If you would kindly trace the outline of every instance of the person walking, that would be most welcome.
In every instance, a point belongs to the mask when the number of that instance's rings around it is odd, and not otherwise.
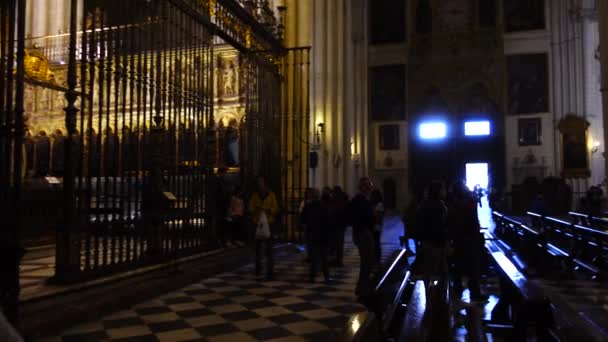
[[[245,211],[242,192],[241,193],[240,187],[237,187],[230,198],[230,202],[229,211],[227,219],[232,239],[232,243],[238,246],[243,246],[243,243],[246,239],[246,235],[243,222],[244,220],[244,211]]]
[[[427,197],[422,203],[417,213],[416,222],[416,226],[419,228],[417,234],[420,241],[422,254],[422,261],[421,270],[427,288],[434,280],[447,281],[447,227],[446,223],[448,210],[444,202],[445,196],[445,191],[442,182],[435,181],[431,183],[428,189]]]
[[[215,227],[215,232],[222,246],[227,246],[230,240],[229,233],[229,228],[226,219],[229,201],[226,179],[225,180],[227,169],[224,167],[219,167],[214,186],[213,217],[213,223]]]
[[[417,212],[424,198],[424,191],[421,190],[414,193],[409,203],[405,209],[402,219],[404,230],[403,234],[404,234],[401,238],[401,243],[404,247],[406,251],[406,256],[410,257],[416,255],[412,250],[410,246],[410,240],[413,240],[414,248],[416,252],[418,252],[417,237],[416,232],[417,228],[415,225]]]
[[[449,210],[448,222],[449,224],[449,237],[452,242],[454,254],[454,287],[456,298],[460,298],[463,290],[463,279],[468,277],[468,286],[470,293],[470,298],[472,302],[483,302],[487,300],[487,296],[482,295],[480,287],[481,275],[481,259],[483,247],[483,237],[480,231],[480,226],[477,211],[477,206],[476,195],[472,192],[461,182],[457,182],[453,187],[453,203]]]
[[[329,269],[327,257],[328,251],[329,229],[328,225],[329,221],[329,199],[328,194],[324,194],[321,198],[318,190],[314,189],[311,195],[311,199],[304,206],[301,216],[301,223],[305,228],[306,233],[307,249],[309,252],[310,264],[309,281],[314,282],[317,273],[320,267],[324,276],[325,282],[330,282]]]
[[[263,253],[266,255],[266,275],[269,279],[273,277],[273,255],[272,251],[273,245],[273,241],[272,228],[275,223],[279,209],[276,195],[269,189],[263,176],[257,176],[257,189],[252,195],[248,204],[248,209],[253,221],[256,226],[255,243],[255,260],[256,258],[255,271],[256,275],[260,275],[262,270]],[[265,224],[267,229],[264,229],[260,232],[259,228],[264,226]]]
[[[367,305],[371,304],[372,286],[371,274],[375,259],[373,229],[374,223],[374,214],[372,205],[370,201],[370,195],[374,185],[368,177],[362,177],[359,182],[359,192],[355,195],[350,203],[348,211],[352,221],[353,227],[353,240],[358,249],[360,258],[360,265],[359,276],[356,287],[355,293],[358,297],[359,301]]]
[[[385,210],[382,195],[379,189],[374,189],[371,193],[370,197],[370,201],[373,209],[374,221],[374,227],[373,231],[374,241],[374,247],[376,262],[381,263],[381,240],[384,215]]]
[[[333,194],[330,213],[330,221],[332,225],[334,235],[333,242],[336,253],[336,266],[343,267],[344,246],[345,232],[348,225],[348,217],[347,208],[349,199],[347,194],[344,192],[340,186],[335,186],[333,189]]]

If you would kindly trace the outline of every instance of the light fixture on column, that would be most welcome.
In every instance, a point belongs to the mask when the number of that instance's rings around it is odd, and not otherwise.
[[[360,155],[357,151],[356,144],[353,138],[350,143],[350,153],[351,161],[352,161],[355,168],[359,168],[360,166]]]
[[[314,137],[314,141],[312,145],[312,149],[313,151],[317,151],[320,150],[321,144],[321,135],[325,132],[324,129],[324,124],[321,122],[317,124],[317,126],[316,131]]]

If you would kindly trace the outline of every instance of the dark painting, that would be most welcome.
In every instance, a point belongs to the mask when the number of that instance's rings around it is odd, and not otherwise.
[[[540,30],[545,28],[545,6],[543,0],[504,0],[504,14],[505,32],[513,32],[533,30]]]
[[[405,20],[405,0],[384,0],[380,1],[370,1],[370,17],[371,43],[374,44],[401,43],[405,40],[406,25]]]
[[[545,113],[549,111],[548,104],[548,65],[547,54],[536,54],[514,55],[507,57],[508,93],[508,109],[510,115],[523,114]]]
[[[584,134],[568,133],[563,133],[563,166],[565,170],[588,169],[587,158],[587,150],[585,138]]]
[[[479,15],[478,19],[480,27],[494,27],[496,24],[497,0],[481,0],[478,4],[478,15]]]
[[[399,125],[380,125],[379,128],[379,144],[380,150],[399,150],[400,148]]]
[[[518,120],[519,142],[519,146],[541,145],[541,118],[523,118]]]
[[[429,0],[418,0],[416,7],[416,24],[415,22],[416,29],[416,33],[421,34],[426,34],[432,32],[432,8]]]
[[[371,110],[371,119],[377,121],[388,121],[405,120],[405,69],[404,65],[393,65],[389,66],[371,67],[370,76]]]

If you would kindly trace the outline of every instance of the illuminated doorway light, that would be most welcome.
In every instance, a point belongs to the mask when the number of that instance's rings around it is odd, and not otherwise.
[[[468,121],[464,123],[465,136],[485,136],[490,135],[490,122],[488,121]]]
[[[443,122],[427,122],[419,124],[419,138],[426,140],[443,139],[447,136],[447,125]]]

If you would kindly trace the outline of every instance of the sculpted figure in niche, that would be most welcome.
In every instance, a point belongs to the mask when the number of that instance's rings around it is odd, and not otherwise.
[[[224,95],[234,95],[235,93],[236,78],[235,75],[234,64],[231,60],[225,67],[222,74],[223,88]]]

